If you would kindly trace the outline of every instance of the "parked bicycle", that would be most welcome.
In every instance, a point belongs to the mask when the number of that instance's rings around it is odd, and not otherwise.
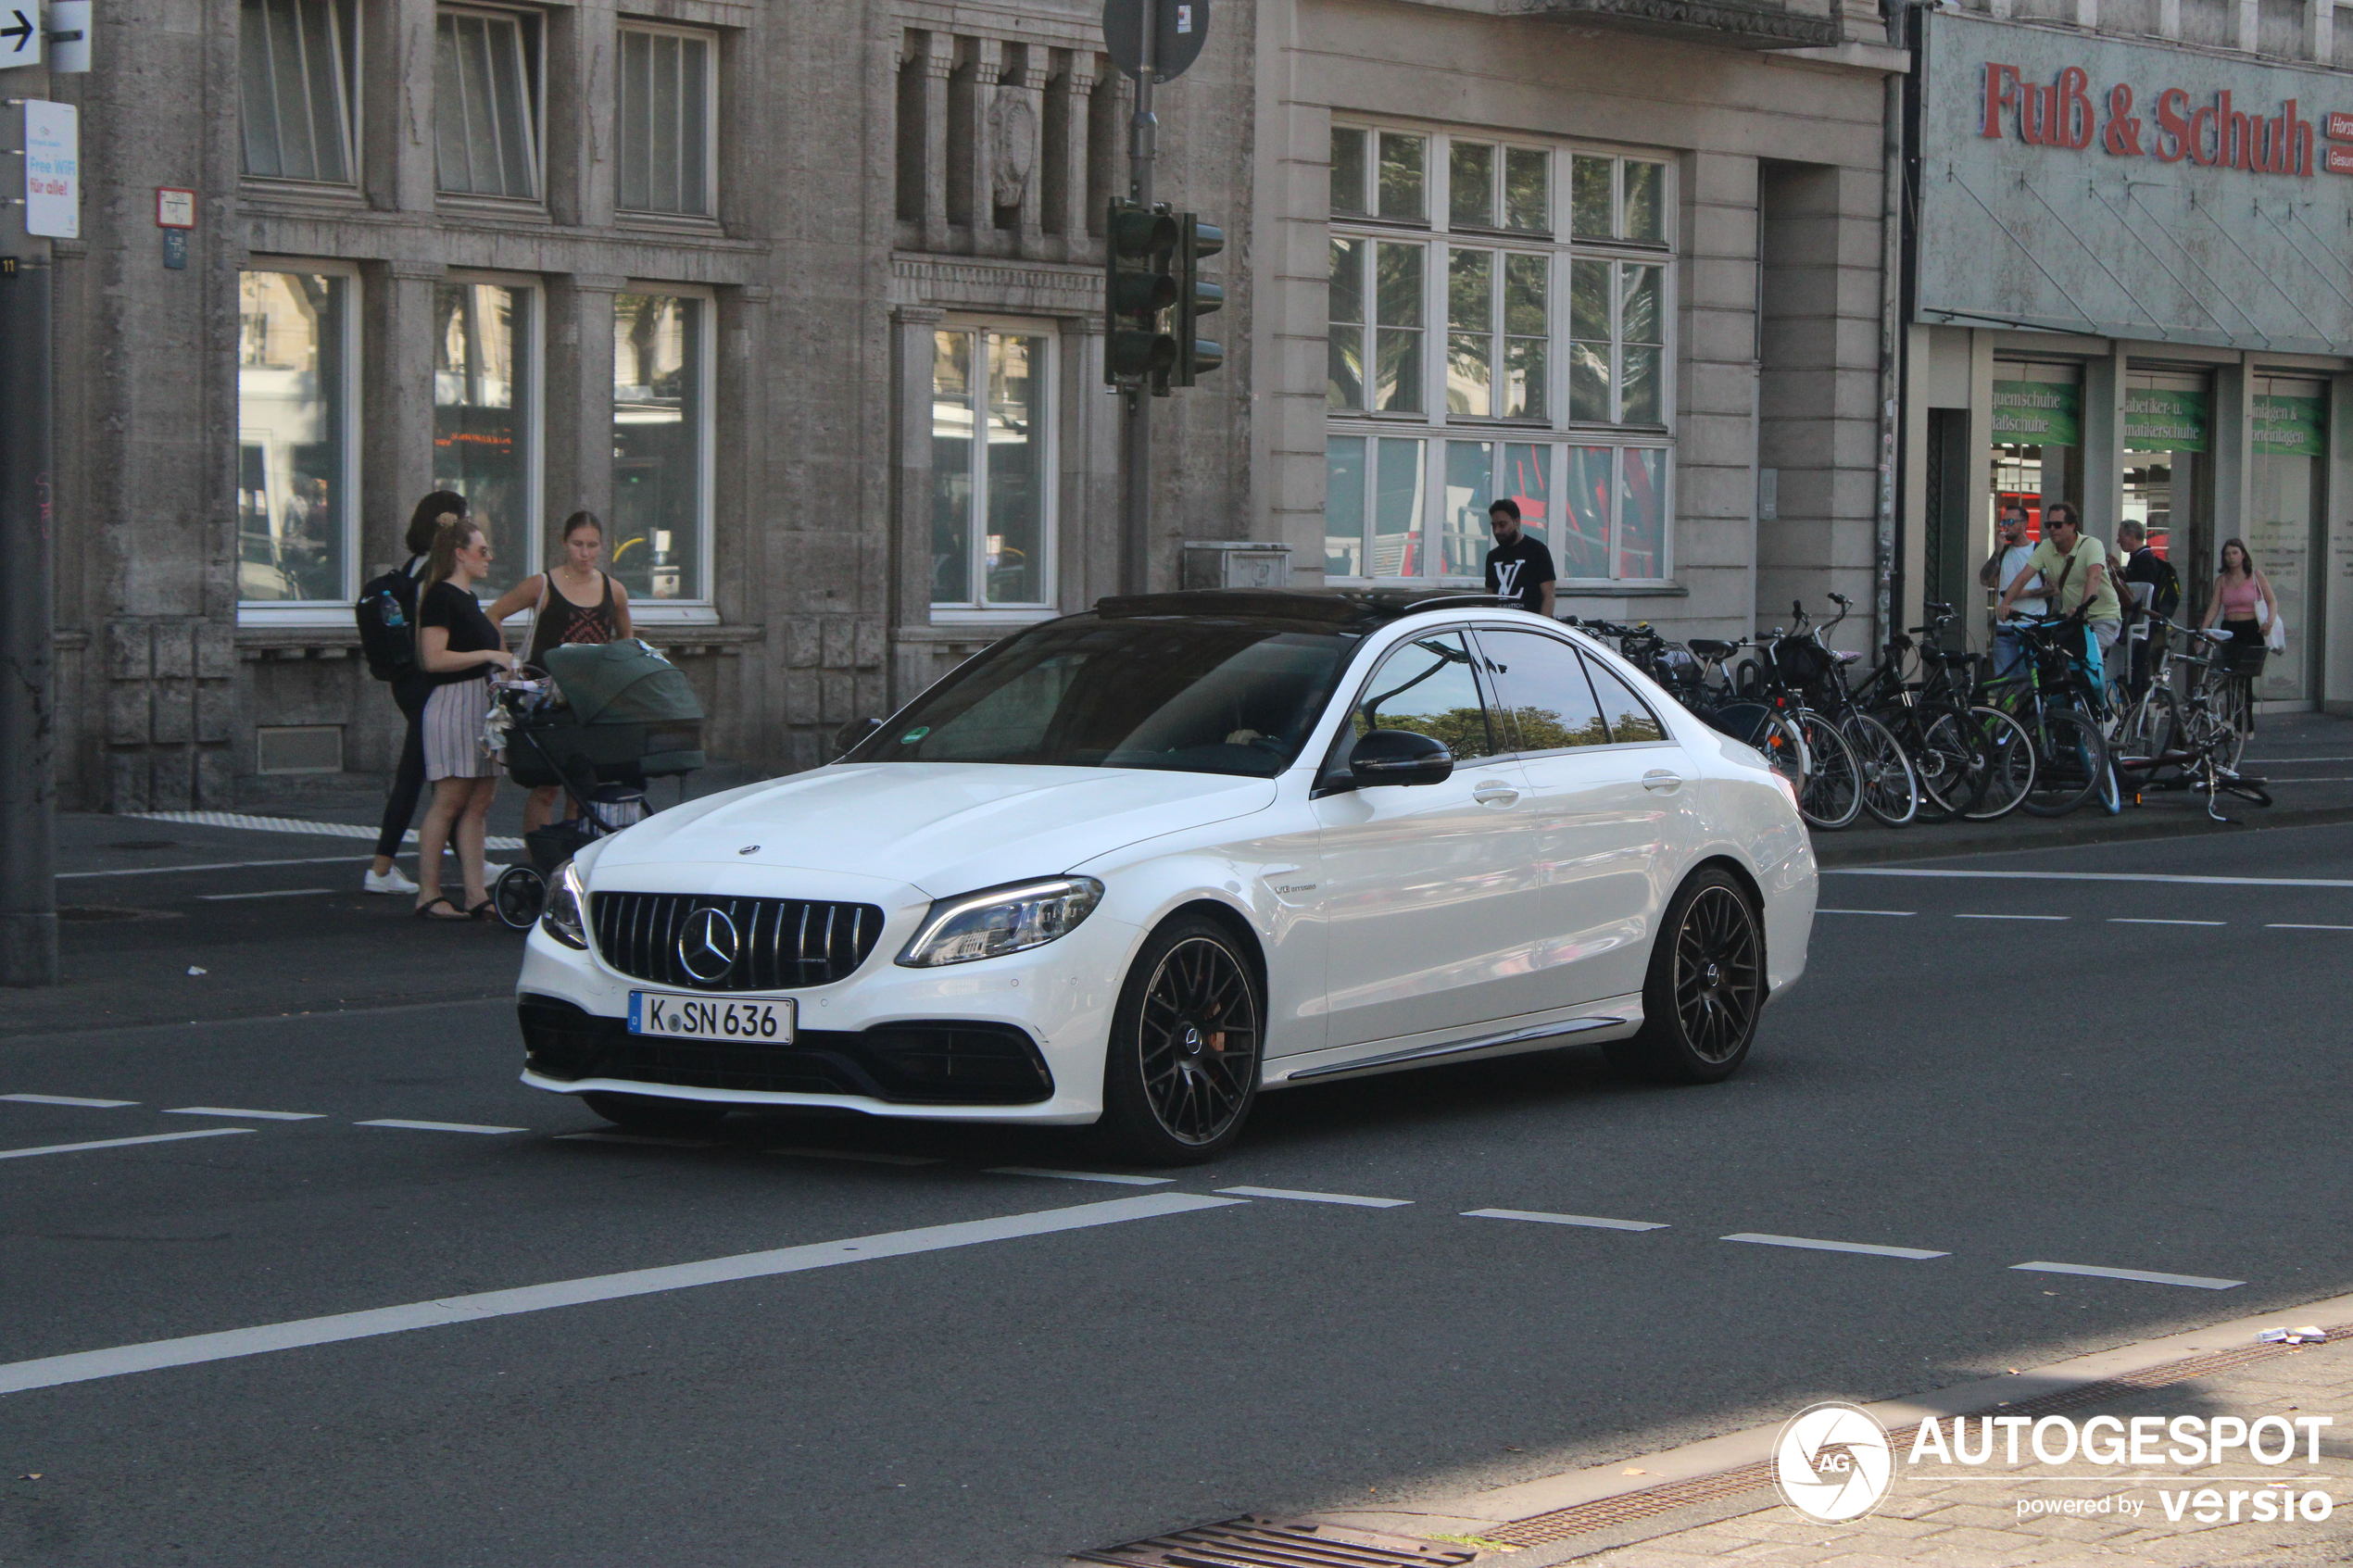
[[[1884,721],[1870,714],[1856,698],[1847,680],[1847,667],[1860,659],[1859,652],[1831,649],[1827,637],[1851,612],[1852,603],[1844,595],[1830,594],[1839,612],[1827,626],[1815,627],[1801,603],[1793,604],[1794,628],[1775,641],[1771,651],[1776,671],[1795,688],[1806,709],[1827,720],[1853,749],[1859,771],[1862,808],[1886,826],[1907,826],[1919,814],[1922,799],[1919,777],[1900,738]]]
[[[2127,788],[2136,797],[2145,790],[2196,788],[2204,794],[2207,814],[2216,822],[2235,822],[2219,810],[2218,797],[2224,794],[2267,808],[2273,802],[2262,780],[2241,775],[2236,767],[2246,740],[2240,721],[2245,680],[2231,670],[2228,655],[2232,632],[2173,627],[2199,650],[2171,653],[2171,661],[2193,671],[2187,696],[2177,696],[2169,678],[2154,681],[2119,730],[2116,764]]]
[[[2121,809],[2121,788],[2106,743],[2110,716],[2103,679],[2092,665],[2088,632],[2080,619],[2014,617],[2008,622],[2020,639],[2023,656],[2017,672],[1983,684],[1988,703],[2008,713],[2026,730],[2033,747],[2035,780],[2021,804],[2030,814],[2053,817],[2066,814],[2095,799],[2111,815]]]
[[[1912,762],[1922,790],[1921,821],[1995,820],[2016,809],[2032,787],[2034,774],[2033,746],[2021,725],[2004,712],[1975,703],[1975,685],[1984,654],[1944,647],[1941,640],[1956,615],[1951,605],[1929,601],[1924,607],[1929,622],[1889,636],[1881,660],[1856,693],[1856,701],[1895,734]],[[1906,656],[1910,656],[1916,673],[1906,676]]]

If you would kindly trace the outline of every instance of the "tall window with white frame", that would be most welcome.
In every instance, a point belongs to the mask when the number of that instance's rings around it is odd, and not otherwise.
[[[355,180],[353,120],[355,34],[353,0],[241,0],[239,38],[243,169],[249,177],[348,185]]]
[[[1056,339],[1052,333],[1017,327],[950,324],[935,332],[932,402],[931,596],[935,609],[1038,609],[1052,604],[1054,527],[1052,432]]]
[[[631,25],[620,29],[617,117],[617,207],[626,212],[707,218],[715,214],[712,174],[716,135],[715,40],[709,34]]]
[[[611,570],[635,599],[649,601],[708,601],[711,479],[709,398],[711,300],[696,295],[631,291],[615,296],[612,499],[608,535]]]
[[[516,283],[455,279],[435,284],[434,326],[434,483],[466,497],[471,514],[484,525],[495,544],[495,560],[484,589],[495,596],[536,568],[535,290]]]
[[[338,604],[355,595],[356,456],[352,420],[357,346],[356,280],[342,272],[292,269],[246,270],[239,276],[238,396],[238,462],[239,597],[249,604]]]
[[[436,30],[434,133],[438,189],[445,194],[534,201],[540,197],[539,120],[539,29],[529,13],[445,6],[438,11]]]
[[[1327,467],[1327,577],[1337,579],[1478,579],[1490,541],[1486,509],[1497,497],[1516,499],[1529,533],[1551,545],[1564,582],[1658,582],[1671,572],[1668,525],[1673,420],[1670,343],[1672,168],[1663,160],[1421,129],[1338,123],[1331,129]]]

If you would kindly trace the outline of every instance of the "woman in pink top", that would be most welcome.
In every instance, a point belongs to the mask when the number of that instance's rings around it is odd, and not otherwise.
[[[2260,672],[2264,659],[2266,621],[2279,617],[2278,601],[2267,578],[2256,568],[2242,540],[2232,538],[2222,545],[2221,571],[2201,626],[2211,629],[2218,621],[2232,638],[2224,651],[2230,670],[2245,684],[2240,691],[2239,716],[2241,733],[2252,733],[2252,682]],[[2259,621],[2259,604],[2266,613]]]

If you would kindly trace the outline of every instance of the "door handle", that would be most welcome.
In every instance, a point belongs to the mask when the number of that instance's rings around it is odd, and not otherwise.
[[[1680,788],[1683,782],[1682,777],[1667,770],[1653,770],[1643,775],[1642,782],[1646,790],[1663,793],[1672,793]]]
[[[1520,791],[1507,784],[1496,782],[1480,783],[1474,788],[1472,799],[1482,805],[1509,806],[1519,798]]]

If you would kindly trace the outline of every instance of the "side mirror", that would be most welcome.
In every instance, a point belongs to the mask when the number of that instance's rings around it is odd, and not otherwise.
[[[882,721],[872,716],[850,721],[840,727],[834,735],[837,758],[845,755],[882,727]]]
[[[1358,788],[1384,785],[1422,785],[1439,784],[1451,777],[1454,759],[1448,746],[1432,737],[1403,729],[1375,729],[1357,739],[1349,754],[1348,770]]]

